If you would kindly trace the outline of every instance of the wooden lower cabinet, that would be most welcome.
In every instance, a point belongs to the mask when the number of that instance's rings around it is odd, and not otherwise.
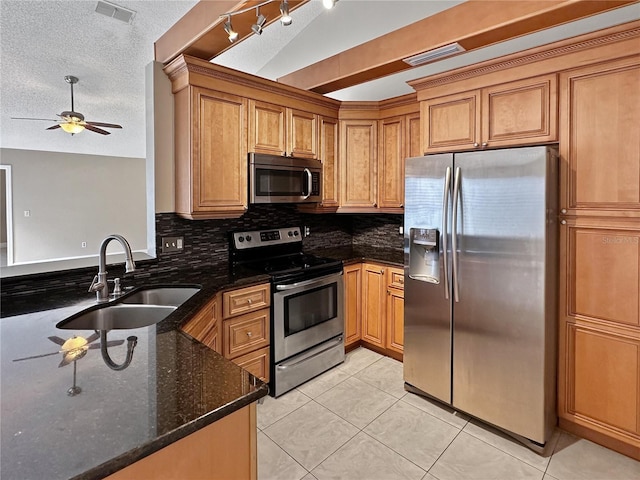
[[[362,340],[368,343],[381,348],[385,348],[385,315],[385,276],[384,278],[385,269],[379,265],[365,263],[362,267],[363,282],[362,299],[363,303],[362,314]]]
[[[345,346],[348,350],[350,346],[360,343],[361,335],[362,299],[362,272],[361,263],[351,265],[344,266],[344,279],[345,299],[344,303],[345,327],[344,333],[345,341]]]
[[[268,382],[269,376],[270,347],[268,346],[261,349],[257,350],[251,352],[233,359],[234,363],[235,363],[256,377]]]
[[[404,295],[403,288],[404,278],[402,268],[370,263],[361,263],[345,266],[344,270],[345,280],[345,347],[349,350],[361,344],[367,347],[402,361],[404,333]]]
[[[561,230],[561,301],[559,343],[558,407],[561,427],[571,432],[590,439],[640,460],[640,232],[636,221],[625,219],[609,220],[581,218],[564,220]]]
[[[177,441],[107,477],[108,480],[169,479],[184,479],[255,480],[257,476],[257,436],[256,405],[253,403],[224,417],[217,421]]]
[[[219,328],[220,308],[220,296],[217,295],[212,299],[181,328],[184,332],[219,353],[222,353],[222,348],[220,340]]]

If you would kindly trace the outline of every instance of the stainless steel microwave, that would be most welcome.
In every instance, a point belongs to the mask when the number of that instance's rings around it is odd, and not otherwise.
[[[321,201],[322,177],[322,163],[318,160],[297,158],[263,154],[249,153],[249,199],[251,204],[266,203],[312,203]]]

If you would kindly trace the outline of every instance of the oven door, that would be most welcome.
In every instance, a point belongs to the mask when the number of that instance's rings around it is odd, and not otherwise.
[[[274,364],[301,352],[318,345],[325,341],[342,334],[344,330],[344,297],[342,272],[340,272],[309,280],[287,284],[274,283],[273,304],[273,342]]]

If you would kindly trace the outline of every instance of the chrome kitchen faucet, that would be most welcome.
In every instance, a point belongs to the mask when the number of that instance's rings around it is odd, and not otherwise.
[[[135,271],[135,263],[133,259],[131,248],[128,242],[123,236],[117,234],[113,234],[106,237],[101,244],[99,254],[99,269],[98,273],[94,278],[89,288],[88,292],[96,292],[96,298],[98,303],[104,303],[109,301],[109,290],[107,278],[106,263],[106,249],[111,240],[118,240],[121,244],[124,250],[126,256],[125,269],[126,273]]]

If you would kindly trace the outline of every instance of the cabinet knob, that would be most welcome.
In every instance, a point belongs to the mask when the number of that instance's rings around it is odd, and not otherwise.
[[[383,274],[384,274],[385,270],[383,269],[381,269],[380,273]]]
[[[566,225],[567,223],[567,221],[565,220],[561,220],[561,222],[559,222],[563,225]]]
[[[568,213],[567,212],[567,210],[563,208],[562,210],[561,208],[561,213],[564,214]]]
[[[474,147],[478,147],[479,145],[477,142],[473,144]]]
[[[375,204],[374,202],[373,207],[376,207],[377,209],[378,206],[376,202]]]
[[[248,331],[246,332],[248,337],[251,338],[252,336],[252,332],[250,331]]]
[[[253,299],[249,298],[248,297],[247,302],[250,306],[252,304],[252,300]]]
[[[488,146],[488,143],[487,142],[483,142],[482,145],[484,147]]]

